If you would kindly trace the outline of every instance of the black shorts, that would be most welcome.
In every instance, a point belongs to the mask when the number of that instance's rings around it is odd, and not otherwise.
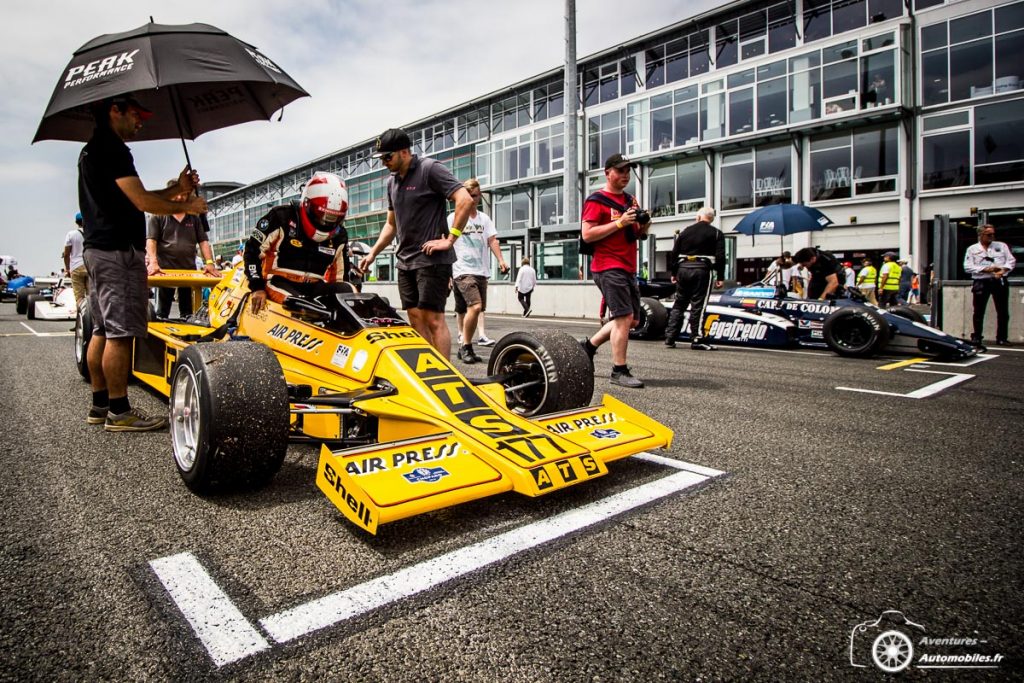
[[[449,290],[448,285],[452,275],[452,264],[436,264],[411,270],[398,270],[398,286],[403,310],[414,308],[444,313]]]
[[[613,269],[593,273],[594,280],[604,297],[608,318],[612,319],[629,315],[635,318],[639,318],[640,306],[639,288],[635,275],[620,269]]]

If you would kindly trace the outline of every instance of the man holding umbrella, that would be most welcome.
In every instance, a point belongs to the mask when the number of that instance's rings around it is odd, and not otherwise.
[[[128,94],[102,100],[91,107],[95,123],[93,135],[80,154],[78,165],[79,204],[84,220],[84,256],[90,279],[89,304],[93,322],[93,335],[87,357],[93,392],[93,402],[86,421],[91,424],[103,424],[106,431],[148,431],[164,427],[167,421],[131,407],[127,393],[127,383],[131,367],[132,339],[147,335],[149,297],[145,259],[146,225],[144,211],[155,215],[196,214],[207,211],[206,200],[191,195],[198,182],[198,174],[187,168],[180,174],[177,183],[157,192],[146,190],[136,172],[132,155],[125,142],[134,139],[152,113]],[[181,202],[171,201],[179,193],[189,198]]]

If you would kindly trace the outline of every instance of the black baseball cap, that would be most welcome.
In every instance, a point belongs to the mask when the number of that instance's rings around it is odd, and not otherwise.
[[[606,170],[610,168],[616,168],[620,170],[625,167],[636,168],[638,164],[629,159],[622,154],[616,153],[607,158],[604,168]]]
[[[387,130],[376,139],[372,156],[374,158],[380,158],[383,154],[411,148],[412,144],[409,136],[403,129],[393,128]]]
[[[110,98],[110,105],[117,105],[120,107],[133,107],[137,109],[142,120],[147,120],[153,116],[154,112],[140,103],[131,92],[122,95],[118,95]]]

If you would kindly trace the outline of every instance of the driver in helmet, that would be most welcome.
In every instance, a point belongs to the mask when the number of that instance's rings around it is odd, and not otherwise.
[[[347,257],[348,235],[343,223],[348,207],[348,196],[344,181],[335,174],[317,171],[303,188],[299,201],[275,207],[260,219],[244,247],[244,264],[251,291],[251,308],[254,313],[263,309],[267,298],[281,304],[290,295],[308,299],[325,294],[354,291],[349,283],[351,266]]]

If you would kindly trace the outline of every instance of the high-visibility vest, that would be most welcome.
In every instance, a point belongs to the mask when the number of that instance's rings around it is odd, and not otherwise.
[[[896,262],[888,262],[889,268],[887,272],[888,276],[882,289],[885,291],[899,291],[899,282],[902,269]]]
[[[860,287],[865,287],[872,288],[876,287],[877,281],[877,272],[874,266],[869,265],[862,268],[858,275],[857,284]]]

